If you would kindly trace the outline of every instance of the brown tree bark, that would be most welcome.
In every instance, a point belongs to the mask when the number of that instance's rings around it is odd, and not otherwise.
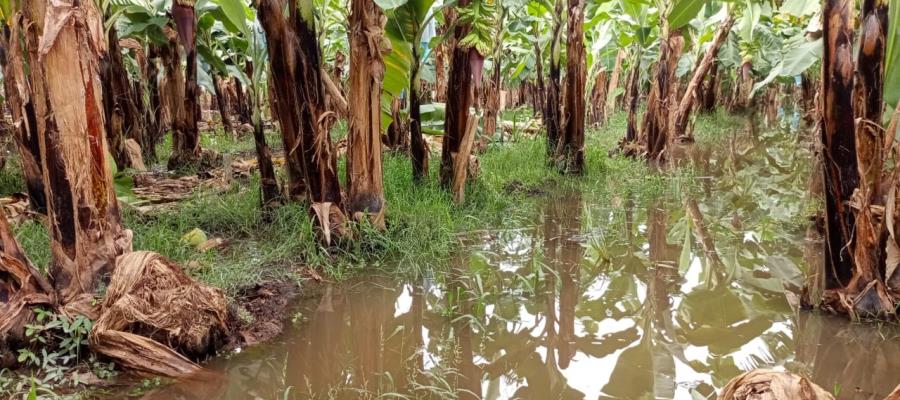
[[[447,99],[446,97],[448,88],[447,83],[447,74],[446,69],[447,59],[447,44],[443,42],[438,44],[434,50],[435,78],[435,92],[434,101],[441,103],[445,103]],[[452,9],[448,8],[444,9],[445,24],[437,24],[436,33],[437,37],[442,37],[445,33],[445,26],[451,26],[452,16]]]
[[[627,120],[626,133],[623,141],[620,146],[624,149],[626,154],[631,156],[635,155],[633,150],[629,150],[628,146],[637,143],[639,138],[637,123],[637,112],[640,99],[640,91],[639,84],[641,51],[639,47],[633,64],[630,68],[630,72],[626,89],[625,97],[627,102]]]
[[[557,150],[560,172],[577,175],[584,173],[585,94],[586,81],[584,37],[583,29],[585,0],[568,0],[567,57],[566,86],[563,133]]]
[[[235,131],[228,115],[228,101],[223,88],[224,82],[218,74],[213,73],[212,75],[217,107],[225,134],[234,135]]]
[[[329,125],[326,108],[322,77],[321,57],[317,39],[314,16],[301,10],[313,10],[312,0],[299,0],[298,7],[289,7],[287,0],[260,0],[256,2],[259,12],[259,17],[267,36],[267,45],[271,62],[270,91],[275,103],[274,109],[281,122],[287,162],[291,178],[289,196],[296,198],[303,192],[312,204],[324,242],[330,243],[333,236],[344,235],[344,214],[342,210],[342,198],[337,173],[337,163],[329,133],[325,127]],[[291,168],[300,169],[292,173]]]
[[[472,117],[468,112],[474,100],[474,89],[480,82],[481,70],[483,66],[483,56],[474,48],[462,47],[458,44],[470,31],[470,26],[461,23],[456,25],[448,81],[447,100],[445,122],[445,134],[442,146],[442,154],[440,174],[440,182],[442,186],[450,188],[455,176],[461,171],[466,171],[468,163],[468,156],[462,158],[462,145],[470,140],[466,135],[474,134],[475,130],[469,128]],[[469,0],[462,0],[458,4],[459,8],[469,5]]]
[[[536,76],[535,81],[531,84],[533,103],[533,112],[535,116],[542,114],[546,112],[546,104],[545,100],[546,88],[544,80],[543,63],[542,49],[539,42],[536,41],[534,45],[535,61],[535,70]],[[533,23],[533,27],[532,34],[537,35],[540,33],[537,23]]]
[[[503,29],[497,29],[497,33],[494,39],[494,46],[492,53],[493,64],[488,84],[485,90],[485,99],[484,116],[483,135],[488,138],[492,138],[497,130],[498,120],[500,109],[501,76],[502,58],[502,48],[501,44]],[[501,6],[498,21],[498,26],[503,26],[508,9]]]
[[[7,103],[13,122],[13,136],[22,165],[22,170],[31,208],[42,214],[47,213],[47,204],[43,181],[42,161],[39,143],[37,121],[34,105],[32,89],[33,85],[31,77],[26,72],[25,65],[30,64],[29,54],[21,46],[25,40],[37,41],[37,37],[22,28],[28,26],[19,13],[13,17],[8,25],[3,27],[2,53],[6,56],[0,58],[3,69],[3,80]]]
[[[349,191],[348,211],[355,220],[367,219],[376,227],[384,229],[384,200],[381,148],[381,95],[384,66],[382,58],[385,51],[383,47],[383,33],[384,15],[373,0],[352,0],[349,19],[350,49],[350,89],[347,170],[347,180]]]
[[[144,110],[147,120],[151,122],[148,124],[147,133],[149,140],[147,146],[143,148],[145,160],[157,161],[158,157],[156,151],[156,147],[166,132],[165,124],[163,118],[164,113],[162,100],[164,96],[163,87],[158,79],[159,69],[157,63],[160,58],[160,51],[158,45],[152,44],[149,47],[149,52],[146,62],[146,73],[145,75],[149,101],[148,108]]]
[[[662,158],[667,147],[670,117],[670,109],[674,100],[672,96],[676,82],[675,77],[676,67],[684,46],[684,40],[679,31],[669,31],[667,27],[663,27],[666,34],[661,35],[659,61],[654,71],[654,75],[641,130],[641,143],[645,146],[648,159],[657,161]]]
[[[115,28],[110,28],[107,37],[108,49],[102,58],[100,71],[104,94],[103,98],[106,129],[110,151],[119,169],[132,168],[137,166],[128,154],[125,148],[125,139],[134,139],[142,148],[146,146],[144,121],[137,102],[138,98],[130,82],[123,61],[117,33]]]
[[[176,114],[173,129],[172,154],[168,163],[168,169],[173,170],[197,165],[201,153],[199,135],[198,122],[201,115],[200,100],[201,91],[197,81],[196,26],[196,17],[194,7],[194,0],[175,0],[171,11],[178,33],[179,48],[186,53],[186,62],[183,98],[176,104],[180,104],[181,108]]]
[[[407,130],[409,126],[410,122],[404,119],[401,113],[403,106],[401,98],[396,97],[391,100],[391,117],[392,121],[389,125],[383,138],[383,143],[389,149],[395,151],[404,151],[407,145],[408,137]]]
[[[116,256],[130,249],[130,233],[122,228],[106,155],[106,136],[103,122],[102,91],[96,49],[104,49],[100,15],[91,0],[59,0],[50,11],[44,2],[28,2],[23,14],[33,25],[26,41],[30,54],[38,132],[43,165],[43,177],[48,203],[48,226],[50,231],[52,259],[49,271],[61,303],[88,307],[103,275],[112,271]],[[57,32],[54,37],[46,32]]]
[[[692,108],[699,89],[704,79],[715,62],[718,51],[721,46],[727,38],[733,24],[735,20],[733,16],[729,15],[725,22],[720,25],[714,38],[702,59],[697,66],[683,96],[678,104],[673,117],[673,123],[668,137],[672,140],[686,135],[690,136],[687,131],[687,126]]]
[[[607,117],[608,119],[606,102],[607,96],[608,82],[609,73],[604,70],[603,71],[599,71],[594,79],[594,84],[591,92],[588,113],[589,124],[597,126],[605,124]]]
[[[294,52],[290,45],[297,40],[289,29],[286,18],[282,11],[287,3],[283,0],[260,0],[255,3],[258,10],[258,18],[266,34],[268,56],[270,61],[270,72],[269,76],[271,104],[273,113],[278,120],[281,130],[282,143],[285,150],[285,164],[288,180],[286,193],[289,198],[296,200],[304,200],[309,199],[303,157],[303,149],[300,145],[300,127],[297,94],[293,88],[298,85],[293,77]]]
[[[717,94],[719,83],[719,75],[718,77],[719,69],[717,63],[713,62],[711,67],[711,71],[702,88],[701,87],[702,97],[700,109],[702,113],[711,113],[715,111],[716,105]]]
[[[605,115],[611,115],[615,110],[616,103],[619,96],[610,97],[609,95],[615,92],[619,85],[620,76],[622,75],[623,63],[627,54],[626,49],[622,48],[618,51],[614,67],[609,78],[608,86],[605,92],[608,97],[603,99],[606,108]]]
[[[252,123],[251,108],[246,99],[246,93],[240,80],[236,78],[233,78],[235,91],[235,109],[238,116],[238,121],[242,124]],[[252,67],[250,67],[251,73],[247,76],[252,76]],[[247,65],[250,65],[249,61]]]
[[[544,125],[546,129],[547,139],[547,146],[546,151],[549,165],[553,163],[558,146],[562,128],[561,101],[561,62],[559,53],[560,37],[562,26],[563,4],[563,0],[556,0],[554,10],[553,27],[551,28],[550,57],[548,84],[546,91],[544,118]]]
[[[851,243],[856,221],[847,204],[859,183],[858,165],[855,151],[856,145],[853,105],[852,101],[854,64],[852,52],[853,46],[853,3],[849,0],[826,0],[824,8],[824,21],[823,86],[821,135],[823,146],[823,158],[826,213],[826,288],[831,289],[846,285],[852,276],[853,264]]]
[[[420,107],[422,99],[422,91],[421,80],[419,75],[421,66],[418,46],[412,46],[412,56],[413,63],[411,71],[411,75],[409,93],[409,122],[410,144],[410,156],[412,164],[413,176],[414,181],[419,182],[423,181],[428,175],[428,151],[423,137]]]
[[[258,117],[254,119],[253,128],[255,147],[260,174],[262,207],[265,216],[277,204],[281,196],[273,164],[271,151],[267,143],[263,125],[262,116],[258,114]]]
[[[888,231],[872,212],[871,206],[884,206],[883,196],[882,171],[886,154],[884,154],[885,132],[880,125],[883,109],[883,95],[887,23],[887,3],[883,0],[865,0],[862,5],[860,23],[861,34],[856,71],[857,78],[853,100],[853,111],[857,119],[855,129],[857,168],[859,178],[858,196],[853,196],[860,203],[855,212],[856,216],[853,249],[853,277],[849,285],[850,290],[863,291],[868,285],[877,280],[875,290],[884,293],[886,287],[880,279],[886,264],[885,244],[887,239]],[[868,312],[893,312],[893,302],[888,302],[885,308],[864,310]]]

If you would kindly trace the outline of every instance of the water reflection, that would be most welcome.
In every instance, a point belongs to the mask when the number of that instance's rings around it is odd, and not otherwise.
[[[785,295],[802,284],[804,258],[821,258],[802,222],[809,154],[798,149],[791,133],[758,132],[753,135],[734,135],[725,149],[697,148],[695,169],[705,177],[699,184],[652,200],[628,193],[623,200],[606,193],[558,192],[548,196],[531,226],[518,226],[467,239],[465,248],[453,256],[446,274],[405,283],[371,277],[352,283],[325,287],[321,296],[299,305],[299,323],[278,343],[254,348],[212,365],[226,376],[220,398],[306,398],[625,399],[714,398],[716,390],[743,371],[763,367],[784,368],[804,374],[827,390],[840,387],[842,398],[882,398],[896,385],[894,373],[900,366],[900,332],[890,326],[850,325],[845,321],[794,310]],[[181,393],[178,398],[210,398]]]

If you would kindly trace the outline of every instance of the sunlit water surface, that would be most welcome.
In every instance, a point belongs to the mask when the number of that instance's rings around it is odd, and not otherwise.
[[[821,242],[805,221],[811,156],[798,131],[747,129],[710,146],[693,145],[679,153],[680,163],[694,171],[691,189],[676,173],[659,196],[618,195],[552,191],[541,200],[530,223],[464,236],[464,249],[455,254],[445,273],[408,282],[374,277],[323,287],[321,296],[298,304],[293,326],[277,341],[213,361],[209,367],[221,375],[216,382],[174,384],[148,393],[153,398],[240,399],[327,398],[642,399],[711,399],[733,376],[755,368],[776,368],[801,373],[840,398],[881,399],[894,388],[900,364],[900,341],[894,327],[848,323],[845,319],[797,310],[796,294],[803,285],[805,271],[821,260]]]

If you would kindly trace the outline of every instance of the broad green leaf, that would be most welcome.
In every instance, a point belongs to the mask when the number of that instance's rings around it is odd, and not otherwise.
[[[800,17],[814,14],[821,9],[821,0],[785,0],[780,9],[781,13],[789,14]]]
[[[885,78],[884,91],[884,99],[891,107],[895,107],[897,102],[900,101],[900,5],[895,4],[891,4],[889,11],[889,26],[887,36],[888,41],[887,46]]]
[[[794,76],[799,75],[804,72],[819,60],[821,59],[823,51],[823,40],[820,38],[814,41],[804,42],[786,52],[783,58],[783,66],[781,76]]]
[[[673,8],[667,18],[671,29],[678,29],[689,23],[700,11],[706,1],[704,0],[676,0]]]
[[[407,0],[374,0],[377,5],[383,10],[387,10],[394,9],[398,7],[402,6],[407,3]]]
[[[739,24],[738,31],[743,41],[749,43],[753,41],[753,32],[760,20],[762,9],[760,5],[754,2],[747,0],[746,6],[743,11]]]
[[[245,6],[242,0],[211,0],[220,7],[224,15],[231,24],[238,28],[241,33],[248,33],[247,20],[247,13],[245,10]]]

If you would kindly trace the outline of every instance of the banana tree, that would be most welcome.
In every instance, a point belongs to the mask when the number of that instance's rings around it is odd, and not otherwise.
[[[454,202],[461,203],[464,199],[464,191],[468,170],[468,165],[477,125],[476,120],[468,111],[474,100],[474,91],[481,82],[485,55],[491,51],[495,27],[496,3],[491,0],[460,0],[456,8],[458,14],[453,35],[453,50],[448,81],[449,85],[447,96],[448,102],[446,111],[445,134],[442,149],[440,180],[442,186],[450,188]]]
[[[0,40],[0,63],[3,69],[4,99],[9,108],[13,124],[12,134],[22,166],[23,177],[31,208],[41,214],[47,213],[47,198],[44,191],[43,172],[43,163],[38,134],[37,120],[33,98],[33,86],[32,79],[25,67],[29,58],[27,51],[23,46],[25,34],[26,21],[14,6],[19,5],[8,0],[0,0],[0,8],[2,12],[3,28]]]
[[[423,98],[422,87],[422,65],[424,57],[422,43],[424,34],[428,25],[442,8],[433,9],[434,0],[408,0],[403,4],[386,12],[387,18],[385,29],[386,36],[391,40],[391,52],[384,57],[385,75],[383,84],[384,96],[390,99],[399,97],[408,89],[408,105],[410,144],[410,155],[412,163],[414,180],[420,181],[427,176],[428,164],[427,152],[423,136],[421,106]]]
[[[215,4],[204,7],[199,23],[198,52],[209,67],[214,80],[226,77],[232,77],[248,87],[255,148],[260,174],[262,208],[266,217],[279,200],[280,193],[273,165],[271,151],[266,141],[263,122],[263,109],[268,68],[265,40],[261,28],[256,21],[256,14],[241,0],[215,0]],[[219,84],[213,81],[214,89],[218,98],[221,117],[225,124],[228,120],[224,108],[222,97],[218,90]],[[249,75],[239,66],[253,65]]]
[[[121,13],[116,5],[111,0],[99,1],[98,7],[104,19],[108,50],[101,59],[101,68],[102,84],[104,92],[104,119],[110,151],[119,169],[132,168],[143,168],[143,162],[136,158],[141,152],[129,152],[126,148],[126,140],[130,139],[135,141],[142,149],[150,145],[151,141],[148,136],[148,125],[144,119],[146,115],[140,111],[142,104],[139,96],[129,78],[119,41],[118,32],[115,28],[116,22]]]

